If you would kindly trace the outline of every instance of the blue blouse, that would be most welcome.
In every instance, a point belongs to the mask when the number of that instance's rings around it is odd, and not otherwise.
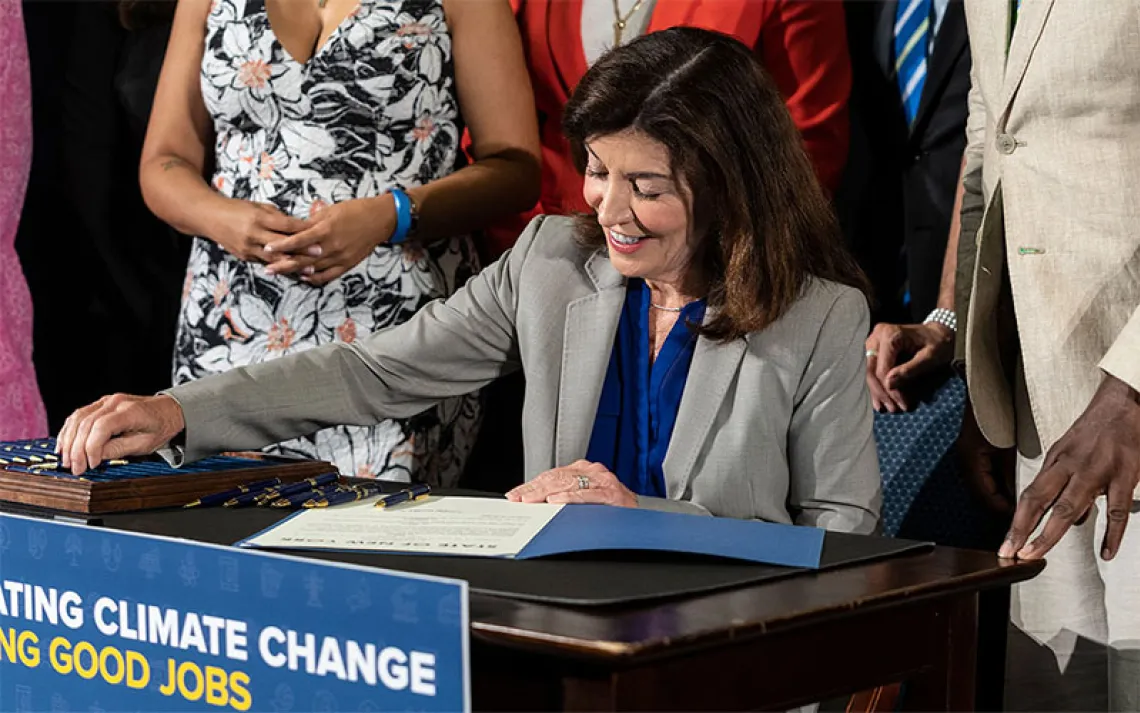
[[[703,301],[694,302],[684,307],[651,365],[649,347],[649,326],[650,290],[643,280],[632,280],[628,283],[626,298],[604,382],[586,459],[606,466],[625,486],[638,495],[667,497],[662,466],[672,434],[697,340],[697,334],[687,325],[701,323],[706,308]]]

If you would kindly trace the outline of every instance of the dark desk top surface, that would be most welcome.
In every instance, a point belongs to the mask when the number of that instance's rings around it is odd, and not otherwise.
[[[578,608],[514,600],[472,592],[469,600],[472,636],[486,642],[549,651],[590,659],[630,659],[745,637],[757,636],[844,615],[864,609],[1000,586],[1033,578],[1045,563],[1001,560],[992,553],[944,548],[781,579],[714,593],[624,607]],[[106,527],[228,544],[235,540],[229,526],[202,533],[200,525],[186,532],[190,512],[159,511],[106,516]],[[247,537],[286,514],[264,510],[223,511],[226,523],[242,522]]]
[[[704,646],[725,640],[773,632],[868,608],[1000,586],[1032,578],[1043,568],[1044,562],[1017,562],[1000,559],[990,553],[938,547],[932,551],[794,577],[686,599],[621,610],[572,609],[472,595],[470,606],[472,631],[491,640],[557,647],[585,656],[620,657],[650,655],[667,647]]]

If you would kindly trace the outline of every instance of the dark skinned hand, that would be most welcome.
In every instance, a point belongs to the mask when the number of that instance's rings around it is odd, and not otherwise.
[[[1000,556],[1034,560],[1043,557],[1073,525],[1078,523],[1086,516],[1097,497],[1103,494],[1107,497],[1107,525],[1101,549],[1101,558],[1111,560],[1119,549],[1128,521],[1135,489],[1140,475],[1140,395],[1127,384],[1111,376],[1106,376],[1089,405],[1068,431],[1046,454],[1042,470],[1021,496],[1006,540],[999,551]],[[1047,512],[1048,518],[1040,534],[1032,542],[1026,543]]]

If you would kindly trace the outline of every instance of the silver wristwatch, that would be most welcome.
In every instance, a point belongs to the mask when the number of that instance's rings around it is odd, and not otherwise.
[[[952,310],[943,308],[935,308],[927,317],[924,321],[924,324],[935,323],[941,324],[956,333],[957,327],[956,313]]]

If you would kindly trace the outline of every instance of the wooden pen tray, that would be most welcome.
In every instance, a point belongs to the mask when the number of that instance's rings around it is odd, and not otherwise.
[[[0,442],[0,500],[77,513],[97,514],[185,505],[202,496],[226,490],[247,483],[275,478],[285,483],[335,471],[335,467],[326,462],[278,457],[254,452],[230,453],[206,458],[175,469],[157,456],[105,463],[79,477],[55,468],[54,442],[51,438],[34,440]]]

